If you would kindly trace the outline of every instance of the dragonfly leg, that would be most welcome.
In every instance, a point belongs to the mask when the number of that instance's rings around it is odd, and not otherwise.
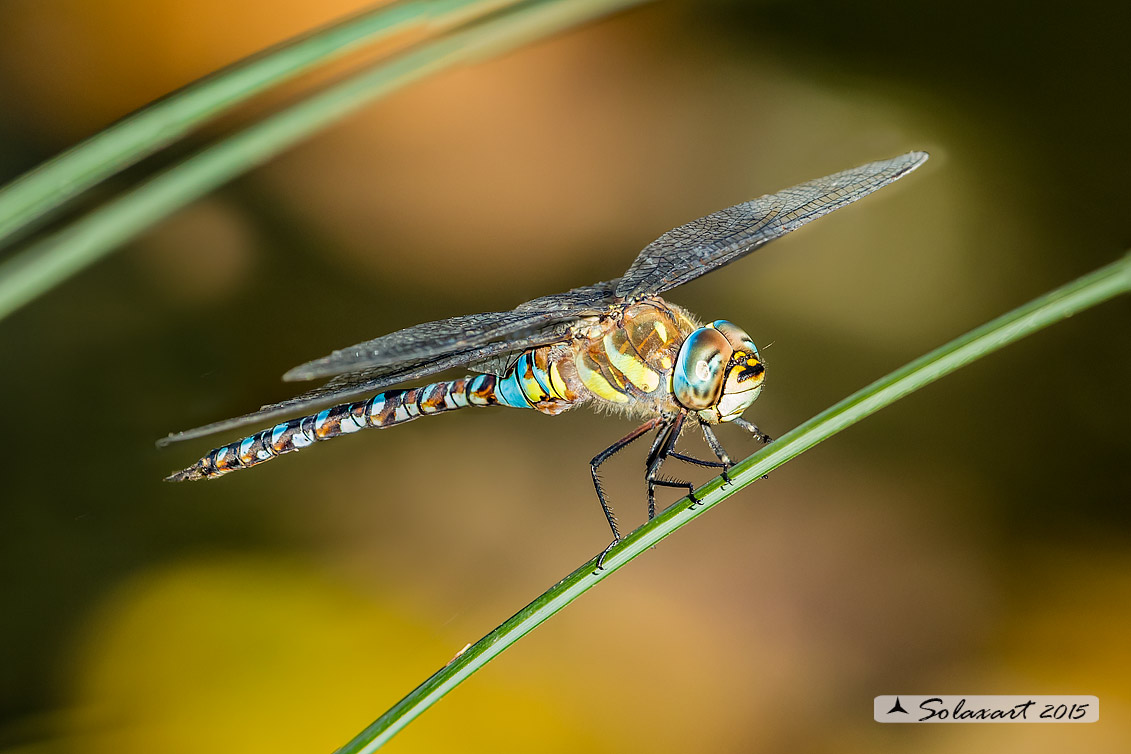
[[[668,430],[671,424],[662,423],[657,432],[656,437],[646,457],[646,468],[650,468],[653,460],[659,451],[661,445],[666,439]],[[654,487],[649,484],[648,491],[648,520],[654,519],[656,511],[655,504]]]
[[[693,504],[700,502],[694,497],[694,485],[679,480],[658,478],[658,475],[664,461],[670,456],[674,455],[673,450],[682,428],[685,416],[681,414],[664,430],[654,445],[648,459],[646,479],[648,486],[649,510],[649,520],[655,517],[655,487],[659,486],[686,489]]]
[[[732,420],[732,423],[750,432],[756,439],[764,444],[768,444],[774,441],[772,438],[764,433],[754,424],[739,417]]]
[[[727,483],[732,482],[727,474],[727,470],[734,465],[732,461],[714,434],[707,425],[701,424],[705,439],[719,460],[715,461],[708,461],[672,451],[668,456],[690,464],[708,468],[722,469],[722,476]]]
[[[725,462],[715,461],[707,461],[675,452],[671,452],[668,457],[682,461],[697,466],[716,469],[722,469],[722,474],[726,482],[732,481],[726,475],[727,469],[732,465],[729,461]]]
[[[759,441],[764,445],[771,443],[774,439],[761,431],[756,425],[739,417],[732,420],[732,423],[748,431]],[[768,479],[768,475],[763,475],[761,479]]]
[[[599,467],[612,456],[663,422],[662,417],[657,417],[634,430],[600,453],[590,461],[591,472],[596,492],[605,515],[613,534],[613,540],[597,558],[597,570],[603,569],[603,563],[605,558],[615,545],[620,542],[621,537],[615,516],[609,504],[601,483],[598,471]]]
[[[721,464],[723,469],[722,474],[724,480],[728,485],[732,481],[727,472],[734,464],[722,444],[709,426],[705,424],[699,424],[705,440]]]
[[[654,488],[658,486],[674,488],[687,490],[687,496],[692,502],[691,506],[692,508],[701,501],[694,496],[694,485],[690,483],[674,479],[668,479],[656,478],[649,481],[649,491],[650,497],[654,495]]]

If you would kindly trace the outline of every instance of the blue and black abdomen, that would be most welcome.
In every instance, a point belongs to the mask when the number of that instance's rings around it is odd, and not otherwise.
[[[303,449],[321,441],[369,428],[384,428],[408,422],[416,418],[472,406],[499,405],[534,409],[547,413],[557,413],[572,405],[569,392],[548,363],[548,349],[541,348],[524,352],[502,376],[483,374],[435,383],[413,389],[388,391],[364,400],[335,406],[314,414],[287,421],[211,451],[191,466],[167,477],[165,481],[185,481],[211,478],[260,464],[278,456]]]
[[[382,428],[404,423],[419,417],[471,406],[497,405],[496,391],[497,377],[485,374],[436,383],[417,388],[384,392],[366,400],[335,406],[315,414],[286,421],[230,444],[214,449],[192,466],[167,477],[166,481],[181,481],[211,478],[262,463],[283,454],[303,449],[317,442],[369,428]]]

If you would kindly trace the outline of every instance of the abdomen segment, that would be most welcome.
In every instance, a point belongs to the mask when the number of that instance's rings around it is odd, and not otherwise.
[[[167,477],[165,481],[185,481],[213,478],[229,472],[257,465],[283,454],[301,450],[317,442],[369,428],[384,428],[407,422],[419,417],[471,406],[500,405],[496,392],[499,377],[484,374],[435,383],[417,388],[384,392],[366,400],[338,405],[315,414],[286,421],[230,444],[214,449],[191,466]]]
[[[338,405],[315,414],[290,420],[213,450],[191,466],[167,477],[165,481],[186,481],[213,478],[229,472],[254,466],[281,455],[303,449],[317,442],[369,428],[384,428],[404,423],[419,417],[467,407],[500,405],[521,408],[532,408],[548,414],[555,414],[572,406],[577,397],[567,390],[559,390],[551,378],[554,373],[548,360],[549,349],[540,348],[524,352],[502,376],[483,374],[435,383],[412,389],[387,391],[366,400]]]

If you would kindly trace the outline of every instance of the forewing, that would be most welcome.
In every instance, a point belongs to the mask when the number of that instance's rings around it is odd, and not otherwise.
[[[400,363],[394,366],[378,367],[336,376],[326,383],[293,398],[264,406],[254,412],[169,435],[158,441],[158,447],[251,425],[264,425],[269,421],[310,413],[315,409],[346,402],[359,397],[370,395],[411,380],[418,380],[449,369],[478,364],[491,359],[507,356],[513,352],[558,342],[569,337],[569,323],[558,323],[523,338],[490,344],[440,357]]]
[[[614,300],[614,280],[528,301],[510,311],[466,315],[421,324],[334,352],[327,356],[301,365],[290,370],[283,376],[287,381],[314,379],[382,367],[389,367],[426,361],[474,349],[494,342],[522,337],[553,323],[570,320],[586,312],[603,310]]]
[[[606,311],[618,301],[615,290],[620,280],[613,280],[575,288],[563,293],[537,298],[519,305],[513,311],[520,312],[568,313],[575,316]]]
[[[616,295],[622,298],[634,298],[661,293],[734,261],[764,244],[897,180],[922,164],[929,156],[924,152],[912,152],[895,158],[875,162],[798,185],[775,194],[763,196],[701,218],[667,232],[643,249],[616,287]]]
[[[616,301],[614,291],[616,281],[608,281],[529,301],[508,312],[471,315],[422,324],[340,351],[292,370],[287,375],[290,379],[334,375],[329,382],[293,398],[267,405],[254,412],[169,435],[157,442],[160,446],[305,413],[324,406],[340,403],[454,368],[473,365],[483,368],[484,363],[527,349],[558,342],[570,337],[570,325],[580,317],[605,311]],[[319,369],[304,370],[319,364]]]
[[[548,317],[542,312],[507,311],[466,315],[420,324],[333,352],[327,356],[303,364],[288,371],[283,379],[289,381],[314,379],[382,367],[394,367],[437,359],[446,355],[465,351],[527,331],[534,330],[547,323]]]

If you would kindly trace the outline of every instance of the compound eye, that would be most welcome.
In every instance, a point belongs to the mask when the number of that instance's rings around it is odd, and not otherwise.
[[[693,410],[708,409],[717,402],[722,392],[726,367],[733,354],[733,349],[727,338],[717,329],[701,328],[692,333],[683,344],[676,359],[672,380],[674,397],[684,407]]]
[[[743,352],[749,355],[758,356],[758,351],[750,335],[745,331],[736,325],[726,320],[716,320],[709,325],[724,335],[736,353],[737,352]]]

